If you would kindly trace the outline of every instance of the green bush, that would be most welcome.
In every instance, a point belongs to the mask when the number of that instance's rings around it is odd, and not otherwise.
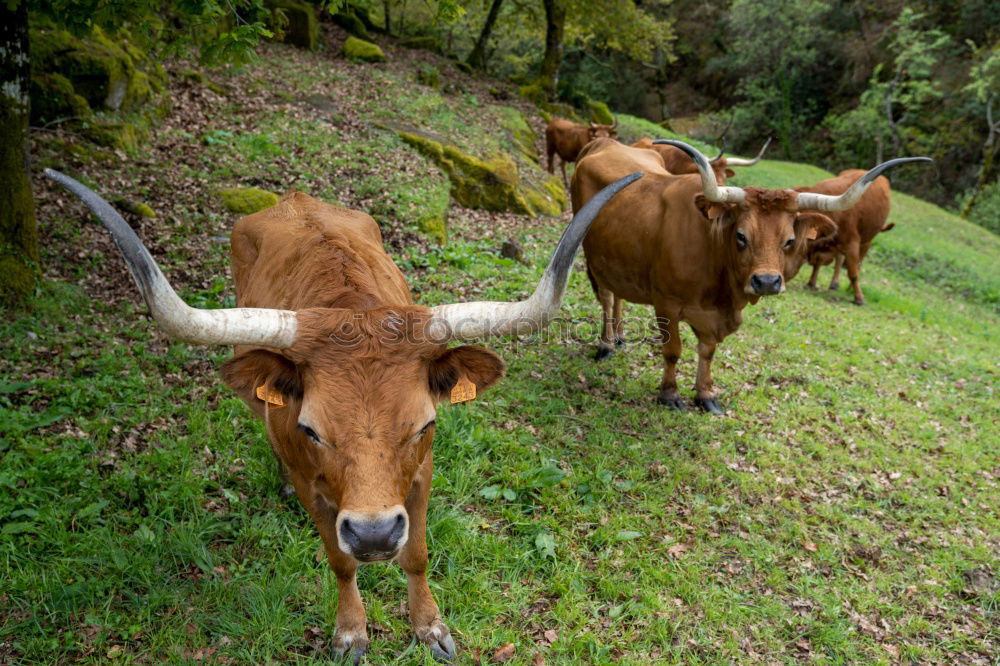
[[[985,186],[978,196],[968,216],[969,221],[1000,235],[1000,181],[996,181]],[[972,192],[966,192],[959,203],[958,209],[963,210]]]

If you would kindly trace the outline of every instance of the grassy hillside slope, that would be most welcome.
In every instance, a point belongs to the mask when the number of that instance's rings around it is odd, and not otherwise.
[[[600,311],[581,270],[571,280],[564,324],[534,338],[488,342],[509,362],[509,377],[478,401],[440,408],[428,536],[432,588],[467,663],[490,662],[498,647],[515,644],[514,663],[629,663],[989,663],[1000,650],[1000,495],[999,238],[931,205],[896,195],[892,232],[879,236],[862,272],[868,307],[853,307],[846,292],[807,291],[801,274],[785,294],[746,309],[744,327],[719,348],[715,377],[728,412],[725,418],[664,410],[653,401],[661,370],[659,350],[647,342],[651,313],[645,306],[626,306],[628,349],[599,364],[591,360]],[[294,499],[285,499],[263,428],[217,377],[228,350],[170,342],[150,323],[109,240],[69,197],[37,178],[47,278],[35,310],[0,322],[0,662],[204,661],[221,663],[318,662],[327,658],[337,588],[309,519]],[[373,213],[421,303],[521,297],[537,280],[566,220],[450,209],[448,246],[434,247],[413,231],[422,214],[442,206],[448,183],[434,167],[374,121],[404,97],[413,123],[440,132],[457,126],[471,150],[479,133],[513,146],[495,121],[508,102],[429,55],[387,45],[389,65],[352,65],[332,56],[342,36],[332,33],[324,55],[268,47],[260,64],[221,80],[231,88],[225,97],[175,79],[175,108],[148,154],[80,160],[49,141],[38,143],[35,162],[59,165],[107,194],[146,200],[160,217],[131,219],[181,293],[202,308],[232,303],[225,238],[236,218],[214,203],[215,190],[234,185],[300,189]],[[405,576],[392,564],[364,567],[358,579],[368,611],[373,663],[430,664],[430,656],[411,640],[405,609]],[[779,186],[816,182],[827,174],[810,166],[768,161],[741,171],[733,184]],[[693,338],[685,331],[680,385],[694,384]],[[447,84],[440,92],[413,82],[418,70],[439,67]],[[499,245],[510,237],[524,245],[528,265],[499,258]],[[625,118],[623,128],[643,133],[641,120]]]

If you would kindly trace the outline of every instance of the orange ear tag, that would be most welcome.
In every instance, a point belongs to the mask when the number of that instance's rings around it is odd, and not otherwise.
[[[269,391],[266,385],[261,385],[256,388],[256,397],[261,400],[266,402],[275,407],[282,407],[286,405],[281,394],[276,391]]]
[[[476,398],[476,385],[463,375],[462,375],[451,390],[450,401],[453,404],[470,401]]]

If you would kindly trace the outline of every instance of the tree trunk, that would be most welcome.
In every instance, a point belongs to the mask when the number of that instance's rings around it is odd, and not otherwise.
[[[539,73],[539,82],[551,100],[555,97],[559,70],[561,61],[566,11],[560,0],[543,0],[546,18],[546,28],[545,51]]]
[[[384,16],[384,30],[387,35],[392,35],[391,19],[390,4],[390,0],[383,0]]]
[[[988,135],[983,147],[983,157],[976,183],[969,197],[966,201],[961,212],[961,218],[968,218],[981,191],[986,184],[991,173],[996,149],[996,137],[1000,129],[1000,121],[994,122],[992,112],[993,99],[991,95],[987,102],[987,113]]]
[[[23,305],[34,290],[38,271],[38,235],[28,169],[27,136],[29,113],[29,101],[30,67],[29,62],[27,1],[21,0],[13,10],[7,2],[0,2],[0,304],[7,306]]]
[[[490,8],[485,22],[475,45],[467,60],[469,65],[480,69],[486,69],[487,63],[487,47],[493,28],[504,0],[492,0]]]

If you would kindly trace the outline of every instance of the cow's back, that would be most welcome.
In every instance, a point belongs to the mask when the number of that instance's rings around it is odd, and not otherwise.
[[[240,219],[234,227],[231,238],[233,271],[239,307],[262,307],[297,310],[314,307],[345,307],[364,309],[383,304],[411,304],[410,293],[402,274],[383,249],[381,233],[375,221],[366,214],[322,202],[301,192],[291,190],[278,205]]]
[[[702,218],[693,205],[694,198],[702,191],[700,177],[692,175],[676,176],[666,172],[656,151],[618,145],[590,153],[580,162],[573,183],[573,207],[577,211],[601,188],[630,173],[644,171],[644,177],[612,199],[595,220],[583,242],[588,268],[598,283],[626,300],[637,303],[648,303],[665,298],[683,305],[701,302],[715,286],[716,264],[708,222]]]

